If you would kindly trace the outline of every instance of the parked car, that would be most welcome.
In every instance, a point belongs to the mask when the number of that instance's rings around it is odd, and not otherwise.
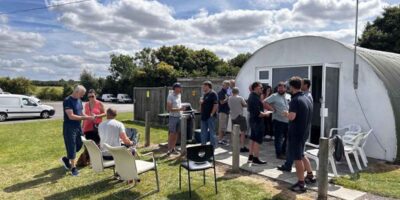
[[[8,95],[0,94],[0,121],[3,121],[7,119],[15,118],[38,117],[44,118],[48,118],[54,115],[55,111],[53,107],[47,105],[43,105],[38,103],[32,98],[28,96],[22,95],[6,94]]]
[[[102,101],[107,102],[113,102],[117,101],[117,97],[116,99],[115,96],[112,94],[103,94],[101,98]]]
[[[132,101],[132,99],[128,96],[130,95],[124,94],[119,94],[118,93],[117,98],[118,103],[131,103]]]

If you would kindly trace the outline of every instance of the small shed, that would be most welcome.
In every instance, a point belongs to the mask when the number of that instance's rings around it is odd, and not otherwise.
[[[353,88],[354,51],[353,47],[345,45],[337,41],[317,36],[303,36],[299,37],[289,38],[271,43],[257,50],[244,65],[236,78],[236,83],[245,98],[249,95],[249,86],[254,80],[274,86],[280,81],[285,81],[294,75],[312,80],[312,93],[314,100],[314,112],[312,127],[311,140],[315,143],[321,135],[327,136],[330,128],[343,126],[355,123],[361,125],[364,131],[373,128],[373,133],[368,139],[365,149],[367,156],[388,161],[400,161],[400,54],[371,50],[363,48],[357,48],[357,62],[359,66],[358,89]]]

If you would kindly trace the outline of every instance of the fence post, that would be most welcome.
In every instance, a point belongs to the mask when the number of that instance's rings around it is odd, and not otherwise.
[[[181,141],[180,145],[181,149],[181,155],[186,155],[187,136],[187,120],[188,116],[185,114],[183,114],[180,119],[181,121]]]
[[[319,170],[317,171],[318,183],[318,200],[326,200],[328,196],[327,194],[328,190],[328,164],[329,144],[329,138],[323,137],[321,137],[319,143]]]
[[[239,159],[240,153],[239,155],[240,142],[239,144],[240,127],[238,124],[234,124],[232,132],[232,149],[233,147],[232,154],[232,171],[235,172],[239,172]]]
[[[145,147],[151,146],[150,145],[150,111],[146,111],[145,114]]]

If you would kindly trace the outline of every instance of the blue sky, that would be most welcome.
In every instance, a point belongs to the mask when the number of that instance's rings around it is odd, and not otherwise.
[[[0,61],[0,76],[25,76],[29,78],[42,80],[77,79],[84,68],[99,76],[108,76],[109,54],[132,54],[144,47],[158,47],[164,45],[182,44],[195,49],[206,48],[213,51],[223,58],[227,59],[243,52],[252,52],[272,41],[302,35],[319,35],[351,44],[354,37],[354,10],[355,0],[202,0],[160,0],[156,1],[138,0],[112,0],[90,1],[57,7],[26,12],[9,13],[18,10],[22,10],[77,1],[79,0],[0,0],[0,13],[7,13],[0,15]],[[365,23],[374,19],[381,14],[384,7],[396,4],[399,0],[360,0],[360,31],[362,31]]]

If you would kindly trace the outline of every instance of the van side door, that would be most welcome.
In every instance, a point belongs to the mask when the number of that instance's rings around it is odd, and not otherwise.
[[[25,115],[23,116],[30,117],[39,117],[41,112],[41,111],[38,107],[37,103],[36,103],[29,98],[23,97],[22,96],[22,101],[21,112]]]

